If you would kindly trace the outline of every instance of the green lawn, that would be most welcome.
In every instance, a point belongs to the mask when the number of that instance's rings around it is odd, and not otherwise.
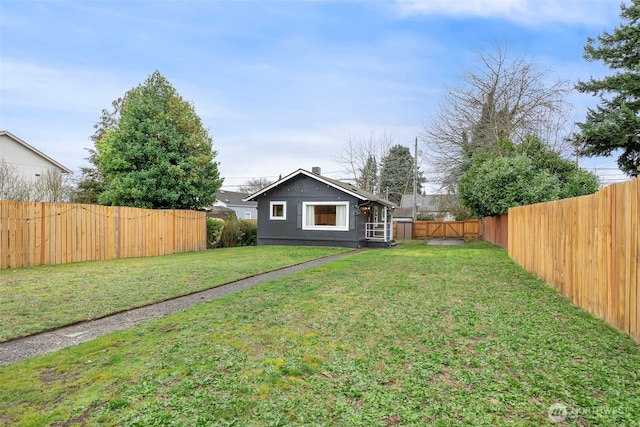
[[[20,336],[84,320],[97,318],[105,315],[213,287],[261,273],[346,251],[339,248],[256,246],[185,253],[152,258],[139,258],[49,266],[0,271],[0,342]]]
[[[402,249],[367,251],[202,304],[185,311],[52,354],[0,367],[0,423],[24,425],[223,425],[246,426],[305,425],[377,426],[406,425],[637,425],[640,418],[640,349],[631,339],[585,313],[509,260],[505,252],[480,242],[460,247],[435,247],[408,241]],[[553,424],[547,413],[553,404],[564,404],[568,415],[560,424]]]

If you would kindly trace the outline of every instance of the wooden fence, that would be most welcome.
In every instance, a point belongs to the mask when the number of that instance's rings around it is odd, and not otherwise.
[[[472,238],[480,236],[480,221],[476,220],[470,220],[468,221],[416,221],[412,223],[412,239],[445,238]],[[393,236],[404,235],[398,228],[407,223],[394,222]]]
[[[4,269],[49,264],[61,264],[74,262],[120,258],[156,256],[181,252],[206,250],[206,224],[204,212],[181,210],[154,210],[124,207],[112,207],[93,205],[27,202],[0,201],[0,268]]]
[[[500,216],[484,217],[481,222],[481,234],[483,239],[498,245],[505,249],[508,249],[508,215],[506,214]]]
[[[592,195],[508,209],[508,254],[519,264],[545,281],[554,285],[559,291],[585,310],[619,328],[640,343],[640,230],[638,226],[640,211],[640,177],[630,181],[609,186]]]

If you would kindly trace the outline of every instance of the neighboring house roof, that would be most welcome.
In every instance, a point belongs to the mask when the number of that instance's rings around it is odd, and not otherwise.
[[[0,136],[4,136],[8,137],[44,159],[58,168],[64,173],[72,173],[72,171],[68,168],[38,150],[19,138],[9,132],[5,130],[0,132]]]
[[[442,195],[416,195],[416,204],[419,211],[438,212],[442,209],[440,208],[443,197]],[[402,195],[400,206],[403,207],[413,207],[413,194],[407,195]]]
[[[389,207],[394,207],[393,203],[377,196],[372,193],[361,189],[348,183],[325,177],[299,168],[298,170],[253,194],[244,198],[245,201],[249,201],[256,200],[258,196],[269,191],[270,190],[277,187],[283,183],[292,179],[300,175],[303,175],[316,180],[357,198],[363,201],[369,201],[376,202]]]
[[[413,208],[409,207],[399,207],[394,210],[393,214],[394,218],[413,218]]]
[[[208,209],[206,216],[209,217],[225,219],[229,217],[231,215],[235,216],[236,214],[234,210],[223,206],[212,206],[212,207]]]
[[[243,200],[248,195],[245,193],[236,192],[224,190],[219,190],[216,194],[217,201],[226,206],[236,206],[257,207],[256,202],[248,201]]]
[[[430,195],[416,195],[417,213],[420,214],[445,214],[448,212],[442,208],[447,196],[438,194],[434,194]],[[407,195],[403,195],[401,199],[401,206],[394,211],[394,217],[399,218],[413,218],[413,197],[412,193]]]

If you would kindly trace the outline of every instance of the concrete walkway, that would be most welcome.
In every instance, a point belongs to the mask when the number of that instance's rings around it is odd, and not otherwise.
[[[107,316],[102,318],[83,322],[36,334],[0,343],[0,363],[15,363],[33,356],[54,352],[67,347],[86,342],[111,332],[126,329],[138,324],[179,311],[199,303],[222,297],[228,294],[246,289],[261,283],[333,261],[333,260],[358,253],[363,250],[357,250],[310,261],[289,267],[258,275],[199,292]]]
[[[436,246],[447,246],[460,245],[464,245],[465,243],[464,239],[452,238],[442,239],[444,238],[434,238],[429,240],[427,244],[429,245]]]

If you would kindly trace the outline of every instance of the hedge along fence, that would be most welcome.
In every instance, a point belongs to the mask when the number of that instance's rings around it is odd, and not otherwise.
[[[508,209],[508,250],[510,257],[526,269],[557,288],[560,292],[582,308],[624,331],[640,343],[640,230],[638,226],[640,211],[640,178],[609,186],[592,195]]]
[[[53,203],[0,201],[0,269],[50,264],[61,264],[75,262],[121,258],[156,256],[182,252],[206,250],[206,221],[204,212],[181,210],[155,210],[124,207]]]

